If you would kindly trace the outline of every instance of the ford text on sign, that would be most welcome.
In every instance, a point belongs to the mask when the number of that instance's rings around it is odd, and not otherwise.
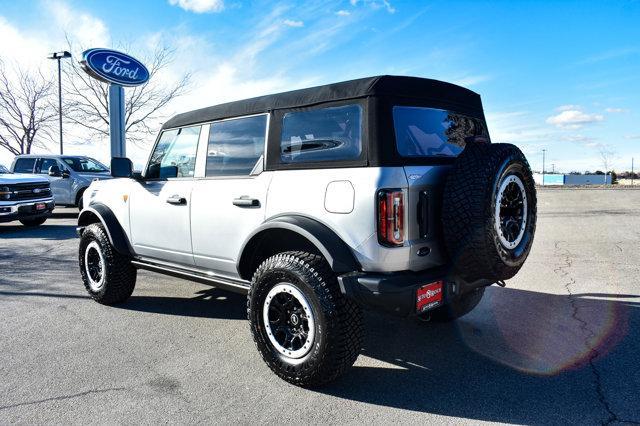
[[[85,71],[95,78],[107,82],[117,84],[124,86],[134,86],[143,84],[149,80],[149,72],[145,66],[138,60],[126,54],[114,50],[99,48],[95,48],[83,51],[83,59],[81,62]]]

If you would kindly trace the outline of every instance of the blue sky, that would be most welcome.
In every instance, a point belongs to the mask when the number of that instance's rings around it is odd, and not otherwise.
[[[393,0],[291,1],[190,0],[124,1],[32,1],[33,7],[26,7],[26,2],[0,1],[0,57],[52,71],[51,64],[41,60],[43,53],[63,47],[65,32],[88,48],[129,43],[132,53],[142,55],[160,43],[177,48],[176,60],[162,78],[169,82],[187,70],[194,73],[191,91],[167,110],[167,114],[240,98],[377,74],[400,74],[434,78],[454,82],[478,91],[482,97],[493,141],[515,143],[523,149],[535,169],[541,169],[541,149],[547,149],[548,166],[564,171],[602,169],[599,150],[613,151],[615,170],[629,169],[632,155],[640,161],[640,1],[397,1]],[[108,144],[96,142],[92,147],[76,146],[102,159],[108,158]],[[148,148],[135,146],[130,153],[138,163],[143,162]],[[82,140],[82,132],[70,130],[69,139]],[[6,156],[0,155],[0,162],[7,163]]]

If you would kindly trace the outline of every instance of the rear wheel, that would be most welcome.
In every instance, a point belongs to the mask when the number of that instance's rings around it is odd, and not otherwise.
[[[340,292],[335,276],[324,258],[318,255],[302,252],[285,252],[271,257],[262,263],[254,274],[248,300],[248,316],[252,333],[258,350],[269,367],[282,379],[299,386],[316,386],[332,381],[347,371],[356,360],[362,345],[362,313],[359,307]]]
[[[26,219],[21,219],[19,220],[24,226],[29,227],[34,227],[42,225],[47,219],[47,217],[38,217],[40,218]]]
[[[88,293],[97,302],[108,305],[120,303],[128,299],[132,293],[135,287],[137,272],[135,268],[131,263],[129,258],[118,253],[112,246],[102,225],[96,223],[86,227],[81,236],[79,248],[79,263],[83,282]]]

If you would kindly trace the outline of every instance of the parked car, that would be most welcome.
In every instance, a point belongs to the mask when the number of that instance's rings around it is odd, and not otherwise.
[[[12,172],[28,174],[38,174],[49,178],[56,205],[67,206],[76,206],[81,209],[83,205],[83,196],[86,189],[93,180],[110,179],[109,169],[97,160],[84,156],[48,155],[17,155],[11,167]]]
[[[530,251],[536,225],[536,193],[531,170],[521,150],[510,144],[491,144],[479,94],[449,83],[420,78],[381,76],[334,84],[224,104],[177,115],[164,124],[142,175],[134,175],[130,159],[112,159],[112,175],[120,179],[92,183],[86,193],[87,204],[79,217],[79,265],[85,288],[93,299],[107,305],[124,302],[134,291],[137,268],[202,282],[248,295],[248,318],[255,343],[266,364],[280,377],[299,386],[313,386],[331,381],[346,371],[360,354],[363,333],[362,308],[447,322],[466,314],[478,305],[487,286],[509,279],[519,271]]]
[[[11,173],[5,166],[0,165],[0,223],[9,222],[17,220],[26,226],[38,226],[44,223],[51,213],[54,207],[54,203],[50,188],[49,181],[45,178],[28,175],[17,174]]]

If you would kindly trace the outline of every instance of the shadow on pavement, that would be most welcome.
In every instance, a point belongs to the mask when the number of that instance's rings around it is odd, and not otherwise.
[[[134,295],[127,301],[114,307],[130,310],[163,314],[170,315],[211,318],[234,319],[246,319],[246,296],[224,291],[214,288],[209,288],[197,292],[195,297],[191,298],[171,297],[139,296]]]
[[[513,289],[488,288],[482,303],[470,314],[454,323],[438,324],[367,315],[367,337],[362,354],[377,366],[355,366],[346,378],[317,391],[345,399],[407,410],[487,421],[530,424],[551,423],[572,423],[587,424],[614,421],[640,420],[640,372],[637,361],[640,332],[640,295],[622,296],[603,294],[556,295]],[[620,297],[636,298],[634,302],[609,300]]]
[[[77,208],[55,208],[51,216],[52,219],[77,219],[79,214],[79,212]]]
[[[76,225],[64,225],[52,224],[49,222],[45,222],[44,224],[37,227],[26,227],[19,224],[0,227],[0,239],[20,239],[31,238],[47,240],[63,240],[72,239],[77,237],[75,229],[76,229]]]

